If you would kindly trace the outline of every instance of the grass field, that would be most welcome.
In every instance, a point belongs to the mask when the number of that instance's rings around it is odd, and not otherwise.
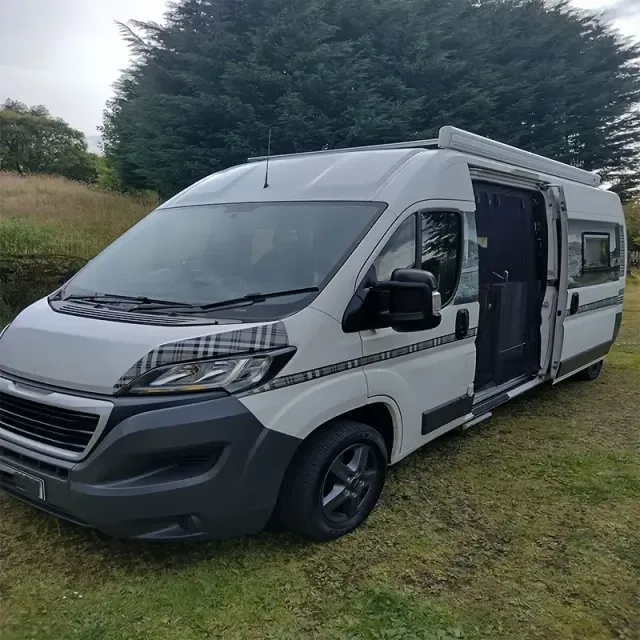
[[[430,445],[392,469],[380,506],[361,530],[332,544],[311,545],[281,533],[216,543],[164,547],[118,541],[54,520],[0,494],[0,639],[5,640],[227,639],[490,639],[600,639],[635,640],[640,638],[640,444],[640,280],[630,277],[623,328],[601,378],[593,383],[567,382],[532,393],[497,411],[493,418],[461,434],[453,434]],[[88,251],[150,208],[113,198],[122,209],[113,221],[105,216],[110,202],[95,206],[92,222],[84,221],[80,202],[77,207],[78,229],[69,234],[68,249]],[[36,221],[64,236],[62,214],[54,205]],[[83,235],[100,226],[101,215],[108,231],[82,244]]]
[[[15,174],[0,172],[0,258],[16,254],[61,254],[90,258],[150,211],[156,204],[156,200],[150,196],[133,197],[93,190],[84,185],[55,177],[32,176],[22,177]]]
[[[155,207],[158,201],[152,196],[126,196],[98,191],[81,184],[55,177],[35,176],[22,177],[14,174],[0,172],[0,326],[4,326],[10,317],[20,308],[42,297],[58,286],[59,277],[70,264],[83,264],[76,258],[89,259]]]

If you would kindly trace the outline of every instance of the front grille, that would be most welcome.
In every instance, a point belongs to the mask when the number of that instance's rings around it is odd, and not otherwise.
[[[75,453],[82,453],[89,443],[97,428],[100,416],[52,406],[0,392],[0,427],[6,431],[42,444]]]
[[[44,472],[65,479],[69,476],[69,469],[56,465],[50,464],[35,458],[18,453],[10,449],[0,446],[0,457],[8,460],[18,462],[32,470]]]

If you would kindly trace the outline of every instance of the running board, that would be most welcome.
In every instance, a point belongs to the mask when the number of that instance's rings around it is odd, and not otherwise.
[[[527,391],[545,382],[545,379],[535,378],[510,390],[499,393],[487,399],[482,401],[473,407],[471,412],[473,417],[469,422],[473,423],[476,418],[484,417],[486,414],[490,414],[493,409]]]
[[[493,415],[492,412],[488,412],[480,416],[471,419],[460,427],[462,431],[465,431],[471,427],[489,418]]]

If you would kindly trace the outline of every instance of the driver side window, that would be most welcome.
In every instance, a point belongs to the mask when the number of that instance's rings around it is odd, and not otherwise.
[[[394,270],[400,268],[412,268],[415,266],[416,254],[416,219],[415,215],[411,215],[398,227],[388,242],[374,262],[377,281],[382,282],[390,280]]]
[[[417,235],[416,214],[409,216],[396,230],[375,261],[374,265],[378,282],[389,281],[394,270],[400,268],[416,268],[428,271],[435,276],[442,299],[442,306],[446,305],[452,300],[458,285],[458,281],[462,258],[462,220],[459,213],[452,211],[425,211],[420,214],[420,235],[418,256],[416,256],[416,243]]]

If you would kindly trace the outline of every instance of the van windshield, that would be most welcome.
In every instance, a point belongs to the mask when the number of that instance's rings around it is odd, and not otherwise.
[[[213,305],[257,294],[324,287],[385,208],[378,203],[305,202],[301,203],[262,203],[195,206],[159,209],[148,216],[108,247],[75,276],[62,291],[62,297],[89,295],[132,297],[168,301],[198,306]],[[243,306],[206,312],[230,318],[269,319],[290,313],[307,301],[310,292],[264,298]]]

